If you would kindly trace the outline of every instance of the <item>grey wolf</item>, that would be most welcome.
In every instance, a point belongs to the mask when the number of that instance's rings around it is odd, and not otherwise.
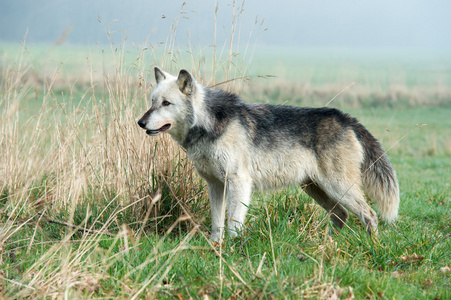
[[[297,107],[262,104],[252,104],[242,101],[237,95],[203,86],[186,70],[181,70],[177,77],[155,67],[156,84],[151,96],[151,107],[137,123],[151,136],[166,132],[186,151],[198,174],[206,180],[210,201],[212,226],[211,241],[219,241],[223,239],[227,203],[228,234],[235,237],[242,229],[251,199],[252,190],[257,189],[277,188],[282,186],[299,184],[307,194],[329,213],[333,225],[341,229],[345,224],[349,211],[357,216],[369,234],[377,232],[378,219],[376,213],[365,200],[364,192],[375,202],[383,219],[390,223],[397,218],[399,202],[399,190],[395,171],[380,144],[372,134],[355,119],[337,109]]]

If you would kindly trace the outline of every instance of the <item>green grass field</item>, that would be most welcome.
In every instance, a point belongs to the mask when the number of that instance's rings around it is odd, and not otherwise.
[[[221,247],[209,244],[210,216],[205,184],[195,173],[184,153],[165,135],[155,138],[148,137],[136,126],[136,120],[148,107],[153,80],[152,67],[169,54],[134,48],[104,49],[100,48],[0,45],[2,59],[0,83],[0,298],[212,299],[298,298],[329,299],[451,299],[451,89],[451,61],[418,54],[421,59],[383,53],[371,62],[364,54],[303,52],[256,51],[250,66],[245,58],[229,69],[215,66],[210,57],[198,60],[198,55],[181,54],[167,69],[191,68],[201,81],[211,85],[236,77],[242,78],[218,86],[239,92],[245,100],[292,105],[323,106],[336,96],[329,106],[338,107],[358,118],[383,144],[398,174],[401,196],[400,219],[391,227],[381,222],[377,238],[370,238],[353,215],[344,230],[331,234],[327,214],[298,188],[255,194],[241,238],[227,239]],[[218,66],[225,66],[232,56],[224,59]]]

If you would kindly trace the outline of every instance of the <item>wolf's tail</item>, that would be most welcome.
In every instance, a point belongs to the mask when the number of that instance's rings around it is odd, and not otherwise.
[[[398,217],[399,197],[399,188],[396,173],[381,145],[360,123],[356,131],[356,132],[364,150],[364,160],[361,167],[363,188],[369,197],[375,201],[381,215],[384,220],[388,222],[393,222]]]

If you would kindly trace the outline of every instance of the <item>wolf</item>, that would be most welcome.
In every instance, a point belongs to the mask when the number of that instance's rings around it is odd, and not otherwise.
[[[243,101],[235,94],[200,85],[189,71],[182,69],[176,77],[155,66],[156,85],[151,95],[151,108],[139,119],[138,124],[150,137],[166,132],[184,149],[199,175],[206,180],[209,195],[212,225],[210,241],[220,242],[224,237],[225,216],[227,204],[227,232],[232,238],[241,232],[250,203],[252,190],[272,189],[289,185],[300,185],[304,191],[329,213],[332,225],[340,229],[344,227],[349,211],[356,215],[370,235],[377,232],[378,220],[376,213],[366,201],[364,193],[375,202],[383,219],[391,223],[398,217],[399,189],[395,171],[380,143],[369,131],[354,118],[336,109],[323,107],[319,108],[298,107],[263,104],[252,104]]]

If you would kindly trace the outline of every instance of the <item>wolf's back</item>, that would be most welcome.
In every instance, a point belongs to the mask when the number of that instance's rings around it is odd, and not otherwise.
[[[361,167],[363,188],[369,197],[375,201],[379,209],[381,215],[384,220],[388,222],[392,222],[398,217],[399,197],[399,190],[398,183],[395,171],[380,143],[378,142],[376,138],[359,123],[357,123],[354,128],[357,136],[364,150],[364,160]]]

